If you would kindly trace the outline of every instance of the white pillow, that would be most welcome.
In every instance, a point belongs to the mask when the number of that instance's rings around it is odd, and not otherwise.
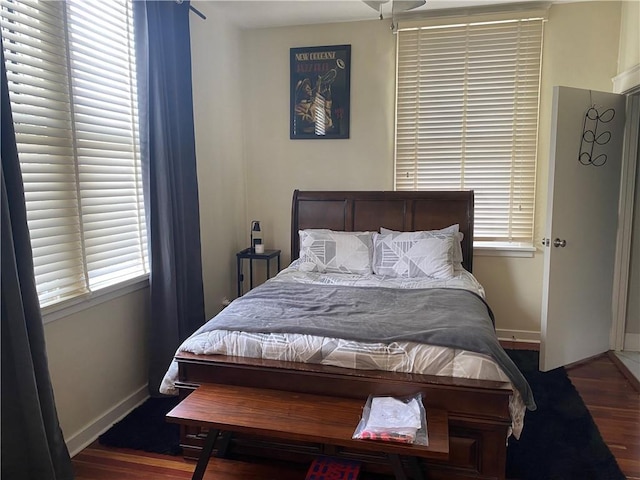
[[[461,243],[464,237],[463,233],[459,231],[459,224],[456,224],[449,226],[442,229],[429,231],[427,232],[440,233],[455,233],[458,241],[454,242],[453,253],[453,263],[456,270],[462,269],[463,255],[462,250]],[[398,233],[399,232],[388,229],[381,227],[380,232],[381,234]]]
[[[324,273],[337,273],[368,274],[372,273],[372,232],[345,232],[322,229],[299,230],[300,246],[300,260],[299,269],[303,271],[314,271]]]
[[[442,279],[448,279],[454,276],[453,254],[454,246],[457,241],[457,233],[446,233],[422,231],[420,232],[399,232],[373,235],[374,252],[373,257],[373,270],[375,274],[406,278],[427,277]]]

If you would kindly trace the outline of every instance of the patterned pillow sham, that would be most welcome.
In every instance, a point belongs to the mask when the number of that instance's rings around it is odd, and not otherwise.
[[[375,274],[406,278],[429,277],[441,279],[448,279],[454,276],[453,252],[454,244],[458,242],[456,233],[445,233],[423,231],[419,232],[399,232],[383,234],[373,234],[373,270]]]
[[[464,237],[463,233],[459,231],[459,224],[455,224],[448,227],[442,229],[429,231],[427,232],[436,233],[452,233],[456,235],[458,241],[454,242],[453,251],[453,260],[454,268],[457,270],[463,269],[462,263],[463,261],[463,255],[462,250],[461,243]],[[383,234],[396,233],[400,233],[400,232],[380,227],[380,233]]]
[[[300,245],[300,270],[329,273],[372,274],[372,269],[371,261],[372,257],[372,232],[344,232],[325,229],[308,229],[299,231]]]

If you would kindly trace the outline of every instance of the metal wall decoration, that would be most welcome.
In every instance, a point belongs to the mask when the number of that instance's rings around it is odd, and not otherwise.
[[[594,148],[596,144],[600,146],[607,144],[611,139],[611,132],[606,130],[599,132],[598,128],[604,128],[601,124],[609,123],[615,117],[615,110],[612,108],[607,109],[600,113],[596,107],[592,106],[586,112],[583,124],[583,129],[578,159],[581,164],[599,167],[604,165],[607,160],[607,153],[601,153],[594,157]]]

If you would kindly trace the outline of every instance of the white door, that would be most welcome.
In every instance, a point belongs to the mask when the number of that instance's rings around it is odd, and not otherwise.
[[[564,87],[555,87],[553,101],[546,237],[541,328],[540,370],[546,371],[584,359],[609,350],[610,329],[612,322],[612,295],[622,154],[622,145],[625,116],[625,97],[621,95]]]

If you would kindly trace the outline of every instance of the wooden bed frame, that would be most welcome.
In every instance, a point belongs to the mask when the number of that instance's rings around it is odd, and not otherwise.
[[[363,403],[370,394],[389,395],[407,395],[422,392],[425,407],[447,410],[449,422],[449,460],[428,460],[424,465],[431,479],[505,479],[506,441],[511,422],[508,405],[511,392],[510,383],[379,371],[368,371],[293,362],[181,353],[175,357],[179,365],[178,389],[183,398],[203,382],[283,390],[305,393],[362,399]],[[472,271],[473,249],[473,191],[438,192],[304,191],[297,191],[293,194],[291,245],[292,260],[297,258],[299,250],[298,229],[324,228],[346,231],[378,231],[380,227],[403,231],[439,229],[458,223],[463,234],[463,264],[467,270]],[[386,459],[370,453],[323,445],[275,441],[266,438],[237,436],[232,439],[231,454],[265,456],[291,461],[309,461],[321,454],[337,455],[362,461],[364,470],[390,473]],[[186,457],[197,458],[205,437],[196,427],[182,427],[181,441]]]

